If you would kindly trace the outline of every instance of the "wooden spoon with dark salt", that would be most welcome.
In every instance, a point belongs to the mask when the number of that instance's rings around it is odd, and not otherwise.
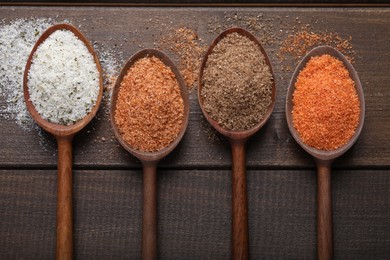
[[[26,106],[32,117],[39,126],[56,137],[58,148],[58,166],[57,207],[56,240],[56,259],[73,259],[73,234],[72,211],[72,141],[74,136],[89,123],[96,114],[99,108],[101,102],[103,90],[103,84],[101,68],[99,60],[93,48],[89,42],[78,29],[68,24],[57,24],[47,29],[37,41],[31,52],[26,64],[23,81],[24,95]],[[39,114],[30,98],[30,94],[28,84],[29,71],[31,67],[34,56],[39,46],[51,35],[58,30],[66,30],[70,31],[80,40],[84,43],[90,53],[93,57],[99,76],[98,89],[98,96],[95,104],[86,116],[73,124],[69,125],[63,125],[50,122],[46,120]]]
[[[261,120],[254,126],[247,130],[230,130],[223,127],[215,120],[211,117],[204,107],[204,101],[201,94],[203,85],[202,80],[207,61],[214,48],[223,38],[232,33],[237,33],[248,38],[256,44],[265,58],[265,61],[270,70],[271,75],[273,76],[271,64],[266,53],[257,39],[252,34],[245,30],[240,28],[232,28],[223,32],[217,36],[208,49],[202,62],[199,76],[198,89],[198,98],[201,109],[206,119],[216,130],[227,138],[231,144],[232,164],[232,259],[248,259],[248,217],[247,200],[246,173],[245,144],[248,139],[262,128],[270,117],[275,104],[275,93],[276,89],[274,79],[272,82],[272,91],[271,102]]]
[[[172,152],[179,143],[184,135],[188,124],[189,116],[189,102],[187,89],[184,81],[179,71],[168,57],[163,52],[153,49],[144,49],[133,55],[126,63],[122,69],[117,79],[112,95],[110,113],[111,124],[116,137],[120,144],[129,152],[140,160],[143,166],[143,213],[142,236],[142,259],[148,260],[151,259],[157,259],[157,166],[158,162]],[[184,109],[184,113],[183,118],[178,135],[171,143],[159,151],[153,152],[145,152],[134,148],[125,141],[118,128],[115,122],[115,111],[117,106],[119,90],[124,77],[132,66],[139,60],[146,57],[152,57],[154,56],[161,60],[165,65],[171,69],[175,76],[180,89],[180,95],[183,101]]]
[[[317,166],[318,190],[318,198],[317,235],[318,259],[323,260],[333,259],[333,242],[332,219],[331,177],[331,165],[334,160],[346,152],[355,143],[361,132],[364,123],[365,107],[364,95],[361,83],[357,74],[354,68],[344,55],[337,50],[329,46],[320,46],[310,51],[297,66],[294,72],[288,88],[286,99],[286,116],[289,129],[296,142],[307,152],[314,157]],[[354,82],[359,101],[360,110],[359,121],[358,125],[354,134],[350,140],[346,144],[335,150],[327,151],[317,149],[308,145],[303,142],[298,132],[294,127],[292,114],[293,108],[293,94],[295,90],[295,85],[298,75],[312,57],[324,55],[328,54],[340,60],[348,71],[351,78]]]

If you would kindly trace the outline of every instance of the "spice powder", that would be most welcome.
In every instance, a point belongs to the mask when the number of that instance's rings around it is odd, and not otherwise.
[[[232,33],[227,35],[217,43],[208,57],[205,68],[203,72],[201,94],[204,109],[221,127],[231,130],[247,130],[257,125],[262,119],[272,102],[272,88],[273,78],[264,56],[257,44],[245,36],[236,33]]]
[[[179,84],[172,70],[156,57],[152,56],[148,56],[140,59],[135,62],[124,77],[120,85],[114,116],[116,125],[123,139],[134,149],[147,152],[153,152],[158,151],[166,147],[175,140],[179,133],[184,119],[184,103],[181,96]]]
[[[295,86],[295,90],[293,94],[293,107],[292,114],[294,126],[304,143],[320,150],[334,150],[344,145],[351,139],[355,132],[359,122],[360,108],[359,101],[353,80],[351,78],[348,71],[341,61],[329,55],[325,55],[312,57],[299,74]]]

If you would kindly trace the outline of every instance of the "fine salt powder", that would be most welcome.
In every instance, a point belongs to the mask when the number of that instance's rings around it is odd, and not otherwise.
[[[71,125],[83,118],[91,111],[97,100],[99,92],[99,73],[92,55],[88,50],[85,44],[70,31],[66,30],[57,30],[46,39],[38,48],[33,57],[28,77],[28,83],[30,98],[37,111],[42,117],[50,122],[65,125]]]

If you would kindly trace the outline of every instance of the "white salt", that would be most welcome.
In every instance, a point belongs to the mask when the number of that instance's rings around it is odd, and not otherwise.
[[[43,31],[47,29],[52,23],[50,19],[34,18],[29,19],[18,19],[6,25],[3,19],[0,29],[0,97],[6,104],[0,107],[0,116],[7,119],[14,121],[25,130],[29,130],[35,128],[35,124],[28,112],[25,105],[23,94],[23,74],[26,62],[33,46]]]
[[[42,33],[55,22],[51,19],[31,17],[27,19],[18,19],[11,21],[2,18],[0,24],[0,117],[12,121],[24,130],[28,131],[35,130],[40,130],[35,123],[29,114],[25,105],[23,94],[23,74],[28,57],[35,43]],[[113,44],[109,44],[109,46],[104,46],[103,43],[95,41],[93,46],[99,55],[103,71],[104,83],[105,89],[103,97],[104,112],[109,113],[109,104],[112,86],[115,82],[116,77],[119,73],[120,67],[123,62],[123,56],[118,57],[121,52],[112,48]],[[72,23],[68,20],[56,21],[66,23]]]
[[[28,83],[30,98],[37,111],[42,117],[50,122],[58,124],[69,125],[73,124],[86,116],[92,109],[96,103],[99,92],[99,73],[92,55],[88,50],[85,44],[70,31],[66,30],[57,30],[48,37],[38,48],[34,54],[28,77]]]

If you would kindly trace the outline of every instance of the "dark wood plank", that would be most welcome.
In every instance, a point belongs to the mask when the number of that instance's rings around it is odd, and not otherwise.
[[[107,47],[117,45],[116,52],[123,52],[124,60],[142,47],[153,47],[166,28],[160,24],[167,24],[171,27],[187,26],[196,30],[201,38],[208,44],[216,35],[207,33],[208,21],[223,19],[225,12],[235,12],[243,16],[255,15],[262,13],[266,19],[273,19],[266,26],[272,25],[276,33],[274,44],[265,46],[274,67],[277,86],[277,101],[274,113],[264,129],[249,141],[248,150],[248,165],[252,167],[268,167],[272,166],[299,167],[312,166],[314,162],[296,144],[289,133],[286,125],[284,112],[285,94],[291,72],[282,71],[282,65],[294,65],[293,59],[282,62],[277,58],[276,53],[286,36],[286,30],[299,26],[296,21],[297,16],[301,24],[309,23],[314,31],[326,30],[336,32],[345,37],[351,35],[354,48],[357,52],[355,66],[363,83],[366,99],[366,120],[362,135],[353,149],[335,163],[341,166],[390,166],[389,136],[390,130],[390,106],[388,102],[390,90],[387,86],[389,80],[387,63],[390,58],[388,47],[390,11],[386,9],[326,9],[310,8],[306,9],[266,8],[212,8],[99,8],[89,7],[77,8],[43,7],[39,8],[29,7],[0,7],[1,16],[9,20],[25,17],[52,17],[59,21],[67,19],[80,28],[89,39]],[[196,94],[193,90],[191,94],[191,115],[188,131],[182,143],[174,153],[161,163],[163,167],[230,167],[230,155],[228,146],[225,140],[209,141],[208,136],[207,126],[198,107]],[[118,144],[114,138],[106,114],[101,112],[96,120],[75,138],[75,165],[81,167],[130,167],[139,166],[136,160],[128,155]],[[54,167],[56,163],[54,140],[46,135],[39,137],[36,131],[25,132],[16,125],[1,118],[0,139],[0,167],[17,166],[47,166]],[[257,37],[263,37],[258,31]],[[130,42],[124,42],[125,36]],[[281,29],[284,33],[277,34]]]
[[[389,67],[390,9],[380,8],[115,8],[80,7],[0,7],[0,16],[8,21],[19,18],[38,17],[51,17],[57,21],[68,20],[75,25],[92,41],[96,41],[100,48],[112,48],[121,63],[142,47],[152,47],[166,29],[187,26],[195,30],[208,45],[217,33],[208,33],[208,22],[216,20],[222,24],[226,15],[237,13],[238,17],[255,17],[261,13],[266,26],[272,26],[275,35],[274,42],[265,44],[276,76],[277,96],[275,111],[266,126],[247,143],[250,252],[252,259],[313,259],[316,255],[316,177],[313,160],[299,148],[288,132],[284,111],[285,95],[292,72],[283,70],[285,66],[294,67],[295,62],[292,58],[281,62],[276,55],[281,43],[294,26],[298,28],[303,24],[310,24],[311,30],[336,32],[345,38],[351,35],[356,55],[354,64],[362,81],[366,99],[366,119],[362,134],[355,146],[345,155],[336,161],[333,173],[334,245],[336,259],[385,259],[389,256],[390,226],[390,142]],[[159,230],[159,258],[164,259],[227,259],[230,255],[231,196],[230,149],[228,143],[209,128],[198,107],[196,92],[190,93],[191,109],[189,128],[182,142],[173,153],[160,163],[158,179]],[[123,150],[114,138],[108,119],[106,104],[95,119],[75,138],[74,145],[74,227],[76,259],[136,259],[140,257],[141,231],[142,176],[139,162]],[[55,139],[41,131],[24,131],[13,122],[0,117],[0,249],[0,259],[53,259],[55,252],[56,166],[57,160]],[[258,31],[251,31],[259,37],[264,36]],[[0,99],[0,106],[7,105]]]
[[[235,5],[246,4],[272,4],[299,4],[303,5],[308,4],[326,4],[330,5],[349,4],[386,4],[386,1],[382,0],[356,0],[352,1],[342,0],[326,0],[328,1],[320,0],[312,0],[308,1],[300,0],[276,0],[272,1],[268,0],[247,0],[238,2],[234,0],[197,0],[199,1],[191,0],[187,0],[183,1],[175,0],[164,1],[158,0],[117,0],[113,1],[105,0],[77,0],[72,2],[72,4],[78,3],[79,4],[96,4],[94,5],[103,4],[128,4],[132,5],[137,4],[149,5],[154,4],[154,5],[169,4],[177,5],[179,6],[185,4],[200,5],[231,4]],[[30,0],[29,3],[33,2],[40,3],[47,3],[51,4],[56,3],[69,3],[69,1],[61,0]],[[25,3],[27,1],[19,0],[3,0],[2,2],[18,3],[19,2]]]
[[[287,33],[303,24],[310,24],[313,31],[330,31],[339,33],[343,37],[352,36],[352,42],[356,51],[355,66],[363,83],[366,99],[366,120],[363,132],[355,147],[335,163],[339,166],[346,167],[374,166],[381,167],[390,166],[390,120],[388,60],[390,59],[389,46],[389,33],[390,9],[362,8],[347,9],[327,8],[212,8],[136,8],[54,7],[0,7],[0,15],[9,21],[17,18],[36,17],[52,17],[57,21],[68,20],[81,29],[88,39],[108,48],[114,48],[117,53],[123,52],[121,62],[143,47],[154,47],[154,43],[165,33],[165,29],[186,26],[196,30],[208,45],[217,34],[208,33],[208,21],[218,20],[223,25],[224,15],[234,13],[243,17],[255,16],[261,13],[264,18],[264,25],[274,28],[275,38],[274,43],[265,45],[274,68],[277,87],[277,103],[273,114],[266,127],[249,141],[247,154],[249,167],[300,167],[313,166],[312,160],[296,144],[289,133],[285,121],[284,108],[286,88],[292,72],[282,70],[282,66],[294,66],[294,60],[280,61],[276,54]],[[214,130],[206,130],[208,125],[203,118],[197,103],[196,91],[191,92],[191,113],[188,131],[182,143],[174,153],[160,164],[164,167],[230,167],[230,153],[226,140],[209,141],[208,136]],[[41,138],[36,131],[24,132],[13,122],[0,118],[0,167],[56,167],[56,152],[54,139],[45,134]],[[85,130],[76,137],[74,162],[77,167],[139,167],[138,162],[124,151],[114,139],[106,113],[100,111],[98,119],[94,120]],[[258,37],[262,37],[261,32],[255,32]],[[126,43],[123,38],[129,39]]]
[[[160,170],[158,175],[159,247],[159,259],[228,259],[230,254],[231,197],[230,186],[230,171],[188,170],[177,171],[169,170]],[[313,170],[292,171],[248,170],[248,180],[250,251],[252,259],[314,259],[316,254],[316,176]],[[76,259],[136,259],[140,256],[142,185],[142,177],[140,171],[74,171],[74,215],[75,255]],[[389,252],[388,242],[390,238],[390,187],[389,171],[358,170],[352,171],[334,170],[333,177],[334,238],[335,259],[387,259]],[[52,170],[1,170],[0,175],[0,259],[50,259],[54,258],[56,172]]]

